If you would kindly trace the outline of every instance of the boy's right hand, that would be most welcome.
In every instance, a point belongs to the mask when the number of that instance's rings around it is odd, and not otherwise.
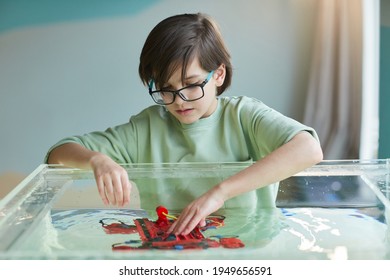
[[[115,205],[120,207],[124,206],[130,202],[130,192],[132,186],[128,178],[127,171],[109,157],[103,154],[98,153],[90,159],[90,163],[93,170],[99,193],[105,205]]]

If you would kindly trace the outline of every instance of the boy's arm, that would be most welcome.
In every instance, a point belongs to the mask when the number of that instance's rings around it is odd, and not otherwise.
[[[71,167],[85,169],[92,169],[90,162],[92,157],[97,156],[99,153],[90,150],[81,145],[76,143],[70,142],[71,143],[66,143],[59,146],[52,150],[49,155],[47,162],[50,164],[62,164],[66,166]]]
[[[206,217],[223,206],[224,201],[241,194],[280,181],[293,175],[321,161],[323,157],[322,150],[319,143],[313,136],[306,132],[301,132],[290,141],[274,151],[267,156],[245,169],[227,179],[214,187],[194,201],[183,210],[178,219],[171,227],[169,231],[178,234],[189,234],[198,224],[203,225]]]
[[[50,164],[62,164],[66,166],[84,169],[92,169],[95,177],[99,193],[105,205],[113,204],[114,205],[123,206],[129,203],[131,186],[126,170],[106,155],[99,152],[92,151],[76,143],[67,143],[57,147],[51,151],[47,161]]]

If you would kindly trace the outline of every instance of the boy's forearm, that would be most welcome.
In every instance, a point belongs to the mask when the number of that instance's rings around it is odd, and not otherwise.
[[[86,169],[91,169],[91,159],[100,153],[92,151],[76,143],[67,143],[57,147],[50,152],[48,159],[48,164],[62,164],[66,166],[71,167]]]
[[[303,132],[294,137],[292,140],[266,157],[258,161],[249,167],[234,175],[216,186],[214,191],[220,192],[225,201],[231,198],[246,192],[280,181],[297,173],[321,161],[323,156],[321,148],[318,142],[307,132]]]

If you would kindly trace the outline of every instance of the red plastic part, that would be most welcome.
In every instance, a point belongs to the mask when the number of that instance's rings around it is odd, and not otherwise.
[[[156,222],[157,225],[161,227],[166,226],[169,224],[168,220],[166,215],[168,215],[168,211],[165,207],[161,206],[158,206],[156,209],[156,211],[158,218]]]
[[[138,232],[136,227],[134,226],[124,226],[124,224],[118,223],[114,223],[107,225],[103,225],[104,231],[108,234],[130,234]]]
[[[156,209],[156,211],[158,218],[165,219],[167,219],[166,215],[168,215],[168,210],[163,206],[158,206]]]
[[[245,247],[245,246],[240,239],[233,237],[229,237],[224,238],[224,237],[220,239],[220,244],[225,248],[232,248],[230,249],[236,248],[240,248]]]

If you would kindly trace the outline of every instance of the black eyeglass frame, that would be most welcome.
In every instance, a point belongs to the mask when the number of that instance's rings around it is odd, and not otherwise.
[[[153,79],[150,82],[148,86],[149,92],[150,95],[155,103],[161,105],[169,105],[175,102],[176,97],[177,95],[183,100],[187,102],[195,101],[200,99],[204,97],[204,87],[210,80],[214,72],[215,71],[211,71],[203,82],[199,84],[193,84],[189,85],[177,90],[167,90],[163,89],[157,90],[152,90],[153,86],[155,83]],[[202,91],[202,96],[199,97],[194,99],[188,99],[180,92],[183,90],[188,88],[192,88],[193,87],[200,87]],[[160,93],[162,92],[168,92],[173,94],[173,98],[172,102],[167,103],[163,102],[160,102],[156,100],[153,94],[156,93]]]

